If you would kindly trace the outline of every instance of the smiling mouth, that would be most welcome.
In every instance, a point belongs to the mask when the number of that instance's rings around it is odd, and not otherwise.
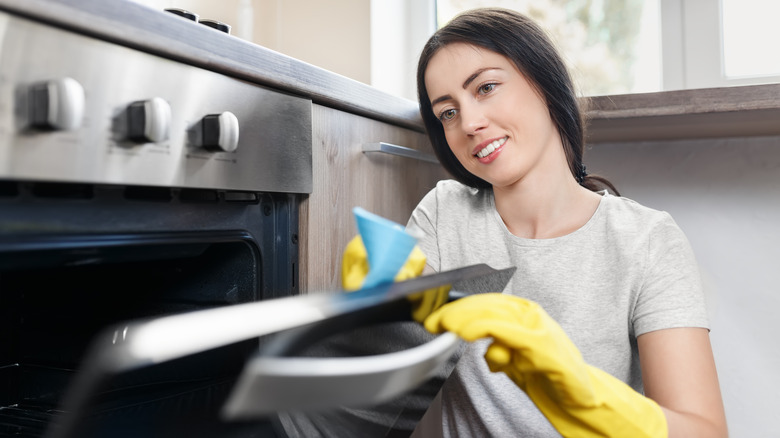
[[[495,150],[499,148],[507,141],[508,137],[503,138],[499,139],[492,142],[475,154],[479,158],[484,158],[492,154]]]

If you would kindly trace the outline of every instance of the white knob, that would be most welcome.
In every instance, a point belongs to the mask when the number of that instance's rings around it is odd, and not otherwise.
[[[171,121],[171,108],[167,101],[159,97],[155,97],[151,99],[132,103],[128,108],[127,113],[127,138],[134,141],[145,142],[161,142],[167,140],[169,137]]]
[[[207,149],[217,151],[232,152],[236,150],[238,146],[239,134],[239,125],[237,117],[232,112],[223,112],[223,113],[205,116],[202,120],[202,142],[201,146]]]
[[[31,126],[39,128],[48,128],[58,130],[72,130],[79,127],[83,119],[85,107],[85,95],[84,88],[74,79],[66,77],[36,84],[31,87],[30,94],[30,110]]]

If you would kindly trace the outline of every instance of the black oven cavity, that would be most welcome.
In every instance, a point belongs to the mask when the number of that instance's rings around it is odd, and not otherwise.
[[[298,195],[267,193],[124,186],[0,181],[0,435],[7,436],[41,436],[64,415],[80,415],[78,436],[143,437],[166,436],[276,436],[270,421],[222,422],[217,415],[248,355],[253,353],[262,339],[246,341],[118,375],[105,382],[90,402],[89,409],[81,413],[63,412],[62,400],[83,360],[86,348],[101,329],[126,320],[154,317],[298,294],[297,263]]]

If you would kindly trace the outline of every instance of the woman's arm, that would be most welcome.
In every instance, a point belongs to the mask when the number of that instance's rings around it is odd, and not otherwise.
[[[725,414],[714,360],[710,343],[708,330],[701,328],[676,328],[655,331],[640,335],[637,339],[644,384],[645,395],[658,403],[666,415],[669,431],[669,438],[724,437],[728,436]]]

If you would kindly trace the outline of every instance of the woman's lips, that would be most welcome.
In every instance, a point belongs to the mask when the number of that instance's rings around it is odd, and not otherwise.
[[[483,146],[479,148],[474,155],[479,161],[483,163],[487,163],[491,162],[496,158],[503,147],[508,138],[509,137],[505,137],[488,142]]]

